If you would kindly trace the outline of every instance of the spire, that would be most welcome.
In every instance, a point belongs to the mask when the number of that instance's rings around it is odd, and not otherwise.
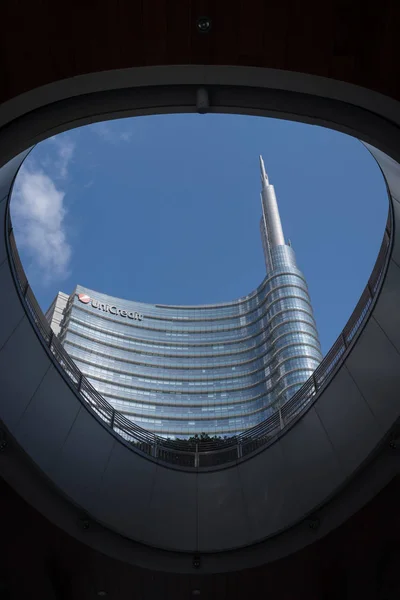
[[[261,180],[263,184],[266,182],[268,186],[269,180],[268,182],[268,177],[266,173],[264,162],[262,157],[261,155],[259,156],[261,175]]]
[[[262,186],[261,197],[264,225],[265,223],[265,233],[268,247],[271,251],[275,246],[285,245],[284,237],[280,218],[278,206],[273,185],[270,184],[266,172],[264,162],[261,155],[259,158],[260,162],[261,176]]]

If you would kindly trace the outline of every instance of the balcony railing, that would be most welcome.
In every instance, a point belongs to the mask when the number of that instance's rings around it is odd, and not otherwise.
[[[291,398],[266,420],[238,435],[219,441],[212,440],[201,441],[167,440],[142,428],[131,421],[110,405],[85,377],[63,347],[52,331],[30,287],[19,257],[9,215],[8,216],[9,248],[13,271],[29,316],[37,332],[71,387],[83,403],[116,434],[125,440],[134,451],[148,455],[158,461],[179,467],[193,469],[219,467],[242,459],[270,443],[288,429],[315,401],[318,396],[337,371],[370,313],[373,301],[380,289],[386,269],[392,238],[392,221],[389,215],[380,250],[374,268],[367,284],[349,320],[338,338],[313,374]]]

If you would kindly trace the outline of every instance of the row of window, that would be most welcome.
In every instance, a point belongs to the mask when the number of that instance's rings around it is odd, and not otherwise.
[[[276,351],[294,343],[305,344],[319,351],[320,346],[316,336],[304,331],[293,331],[283,332],[279,330],[280,335],[274,338],[273,346],[264,341],[246,351],[232,352],[223,352],[225,345],[213,347],[213,351],[219,350],[218,354],[214,353],[205,353],[206,347],[195,347],[196,353],[187,354],[188,347],[179,348],[183,351],[178,353],[176,348],[171,348],[155,343],[138,343],[136,347],[123,348],[105,341],[92,339],[89,335],[90,331],[85,331],[83,327],[78,333],[70,330],[62,337],[65,343],[70,342],[76,346],[84,348],[87,352],[105,356],[111,361],[122,361],[142,365],[152,365],[158,368],[180,368],[184,369],[223,368],[233,365],[250,364],[260,360],[265,363],[273,350]],[[227,345],[228,349],[233,347]]]
[[[201,326],[182,327],[182,325],[171,322],[164,323],[164,327],[161,327],[162,323],[157,323],[157,326],[150,326],[148,322],[140,322],[140,326],[133,325],[128,321],[118,321],[104,317],[95,310],[88,311],[74,304],[66,315],[66,321],[71,315],[80,321],[89,323],[105,331],[121,332],[125,335],[131,336],[140,335],[148,338],[148,332],[158,335],[170,337],[188,337],[193,335],[197,336],[207,334],[208,339],[220,336],[225,339],[234,338],[238,339],[258,332],[270,324],[274,316],[291,308],[301,310],[308,314],[313,320],[311,307],[308,294],[298,288],[294,288],[292,293],[271,301],[263,315],[257,319],[247,322],[243,319],[241,324],[229,327],[225,325],[215,325],[210,322],[202,322]],[[288,290],[292,288],[284,288]]]
[[[181,341],[182,347],[187,344],[187,348],[196,353],[196,347],[198,352],[205,346],[213,346],[213,350],[218,349],[214,346],[225,344],[235,344],[235,349],[239,348],[248,349],[253,348],[263,340],[270,340],[287,332],[305,332],[317,336],[315,327],[310,321],[306,321],[302,318],[308,313],[300,312],[294,312],[295,317],[293,320],[285,317],[282,313],[278,315],[273,328],[267,326],[262,330],[254,333],[246,338],[239,338],[231,339],[227,337],[219,340],[215,340],[205,333],[196,343],[190,340],[190,344]],[[129,336],[122,332],[118,332],[111,329],[101,329],[89,322],[82,322],[72,315],[68,323],[64,324],[71,330],[85,332],[92,338],[96,339],[113,341],[116,346],[136,346],[141,343],[145,344],[149,341],[160,343],[164,349],[171,345],[175,350],[176,342],[168,343],[168,336],[157,335],[153,332],[138,330],[135,338]],[[291,316],[292,312],[290,310],[284,314],[288,317]]]
[[[101,375],[112,381],[123,381],[128,385],[140,385],[147,382],[153,387],[161,389],[165,386],[181,386],[185,387],[196,386],[204,387],[217,386],[227,389],[231,386],[244,388],[274,376],[275,372],[281,376],[288,371],[303,366],[307,368],[311,365],[314,370],[319,362],[319,351],[310,349],[307,354],[304,346],[298,346],[298,352],[294,352],[294,347],[287,348],[266,364],[262,364],[258,369],[248,372],[240,372],[240,368],[233,366],[226,373],[212,374],[211,370],[203,370],[190,377],[187,370],[182,372],[158,369],[148,369],[131,365],[125,363],[126,370],[120,365],[111,364],[106,358],[95,355],[91,356],[85,350],[74,347],[69,344],[64,345],[73,359],[82,362],[86,371],[91,365],[96,369],[96,375]]]
[[[103,303],[114,304],[129,311],[133,310],[149,316],[158,316],[164,312],[167,319],[172,317],[185,319],[187,317],[197,319],[197,318],[207,320],[214,317],[219,318],[226,316],[237,316],[258,307],[263,301],[267,294],[273,289],[283,284],[294,283],[306,288],[307,286],[303,275],[291,261],[290,268],[279,270],[271,274],[251,293],[232,302],[211,305],[193,306],[181,306],[153,305],[136,302],[132,302],[112,297],[78,286],[75,293],[85,293]]]
[[[153,329],[161,330],[165,329],[173,331],[175,329],[180,331],[195,332],[199,329],[203,329],[205,326],[209,327],[214,331],[223,331],[240,328],[244,326],[254,324],[264,317],[269,306],[278,300],[283,299],[290,296],[303,298],[309,303],[309,295],[304,283],[301,280],[302,285],[297,282],[286,283],[272,289],[262,303],[250,312],[240,312],[234,317],[224,317],[220,319],[215,318],[211,319],[196,319],[190,320],[188,316],[184,320],[160,314],[151,316],[146,315],[146,321],[140,324],[145,327],[151,325]],[[68,314],[72,307],[82,312],[81,320],[87,315],[111,322],[115,327],[121,325],[125,328],[133,328],[137,326],[136,322],[116,320],[111,314],[104,314],[93,308],[90,305],[84,306],[78,302],[75,298],[73,303],[68,305],[66,312]],[[182,324],[190,323],[190,326],[182,328]],[[152,320],[157,322],[152,324]]]
[[[129,400],[144,399],[150,403],[171,404],[177,404],[181,403],[193,405],[208,404],[212,398],[212,402],[217,403],[217,399],[223,398],[222,394],[226,394],[225,398],[229,398],[229,402],[251,402],[263,396],[265,405],[274,403],[280,392],[288,386],[295,383],[304,383],[314,371],[315,366],[301,367],[291,372],[287,372],[279,379],[268,379],[264,382],[244,389],[228,389],[210,385],[206,390],[199,390],[194,387],[190,390],[182,388],[180,390],[178,385],[171,385],[170,389],[156,390],[143,384],[134,387],[124,382],[111,382],[101,375],[95,367],[76,361],[82,371],[99,391],[103,391],[114,397]]]
[[[263,356],[252,361],[241,364],[215,367],[212,363],[205,365],[201,369],[188,366],[181,369],[181,365],[167,366],[160,364],[142,363],[138,364],[120,357],[114,358],[112,353],[99,352],[72,342],[69,333],[64,342],[64,346],[72,357],[103,367],[114,373],[126,374],[138,377],[147,375],[153,378],[161,377],[164,379],[185,381],[204,380],[240,379],[250,376],[254,376],[261,372],[266,376],[270,375],[279,363],[292,357],[310,357],[320,362],[320,351],[315,347],[293,342],[289,345],[283,346],[272,353],[272,349]],[[193,358],[193,365],[196,364]]]

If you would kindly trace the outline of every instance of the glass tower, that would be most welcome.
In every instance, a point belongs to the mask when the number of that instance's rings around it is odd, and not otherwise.
[[[260,285],[248,295],[229,303],[195,306],[154,305],[116,298],[79,286],[68,298],[60,326],[59,336],[65,348],[90,382],[117,410],[142,427],[163,436],[184,438],[203,433],[222,436],[237,434],[261,422],[292,396],[311,375],[322,359],[321,350],[306,281],[297,266],[293,249],[285,243],[274,187],[269,182],[263,161],[260,156],[262,215],[260,225],[267,275]]]

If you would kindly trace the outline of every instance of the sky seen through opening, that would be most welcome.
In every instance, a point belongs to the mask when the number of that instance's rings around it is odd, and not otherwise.
[[[36,146],[25,162],[16,181],[11,208],[17,243],[29,281],[43,310],[47,309],[59,290],[70,294],[77,284],[117,297],[156,304],[203,304],[229,301],[247,294],[259,285],[266,274],[259,229],[261,213],[259,155],[263,155],[270,182],[275,186],[286,243],[290,240],[296,254],[298,266],[306,276],[324,354],[328,351],[350,316],[367,282],[378,253],[387,216],[388,204],[384,182],[376,162],[358,140],[328,129],[275,119],[229,115],[162,115],[102,122],[63,133]]]

